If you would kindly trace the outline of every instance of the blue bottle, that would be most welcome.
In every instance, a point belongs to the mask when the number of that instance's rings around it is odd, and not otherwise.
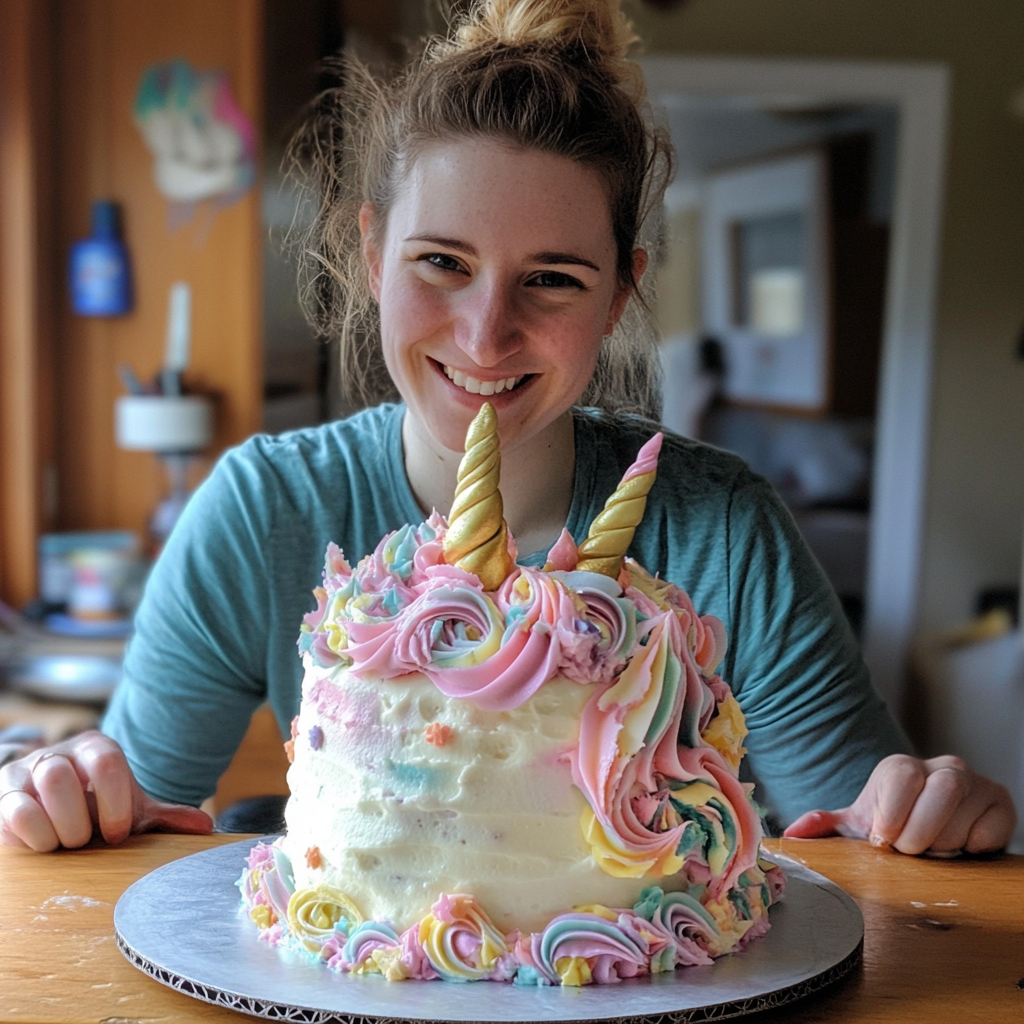
[[[116,203],[109,201],[95,201],[91,208],[91,236],[72,245],[70,250],[69,275],[72,308],[78,315],[103,317],[122,315],[130,311],[132,303],[131,277],[127,250],[121,237],[119,211]]]

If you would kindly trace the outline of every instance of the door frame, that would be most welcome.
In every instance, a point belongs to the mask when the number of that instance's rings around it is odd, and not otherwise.
[[[655,54],[641,59],[652,103],[658,108],[675,95],[796,97],[818,103],[888,103],[898,109],[899,132],[876,425],[863,648],[875,687],[898,715],[903,709],[906,670],[917,621],[929,448],[935,315],[941,245],[950,73],[946,65],[833,60],[790,60]]]

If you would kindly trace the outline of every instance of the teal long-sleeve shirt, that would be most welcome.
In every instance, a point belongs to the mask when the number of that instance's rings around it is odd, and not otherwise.
[[[372,550],[385,533],[424,519],[405,476],[401,438],[402,405],[383,405],[334,423],[273,437],[260,434],[224,455],[189,503],[149,578],[126,656],[124,673],[102,727],[121,744],[142,787],[159,799],[196,804],[212,794],[259,704],[268,699],[284,734],[298,709],[302,669],[295,644],[303,614],[314,607],[327,544],[336,541],[353,563]],[[770,485],[733,455],[668,433],[662,448],[656,481],[629,553],[648,569],[686,589],[699,613],[716,615],[725,625],[729,648],[719,671],[732,688],[748,724],[746,774],[757,783],[756,798],[781,824],[814,807],[838,808],[852,801],[881,757],[911,748],[874,689],[837,599]],[[576,467],[568,529],[578,544],[656,425],[635,417],[575,409]],[[541,564],[544,552],[520,558],[525,564]]]

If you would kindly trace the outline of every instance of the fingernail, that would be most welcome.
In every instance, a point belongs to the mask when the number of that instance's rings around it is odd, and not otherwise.
[[[876,833],[872,832],[869,837],[870,844],[875,847],[887,847],[891,844],[880,835]]]

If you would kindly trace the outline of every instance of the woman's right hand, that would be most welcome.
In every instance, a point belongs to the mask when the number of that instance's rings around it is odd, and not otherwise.
[[[37,750],[0,768],[0,844],[27,847],[39,852],[84,846],[98,832],[108,844],[118,844],[133,833],[162,829],[176,832],[206,834],[212,830],[212,821],[203,811],[190,806],[162,803],[146,794],[133,776],[123,752],[115,741],[97,731],[89,731],[53,746]]]

